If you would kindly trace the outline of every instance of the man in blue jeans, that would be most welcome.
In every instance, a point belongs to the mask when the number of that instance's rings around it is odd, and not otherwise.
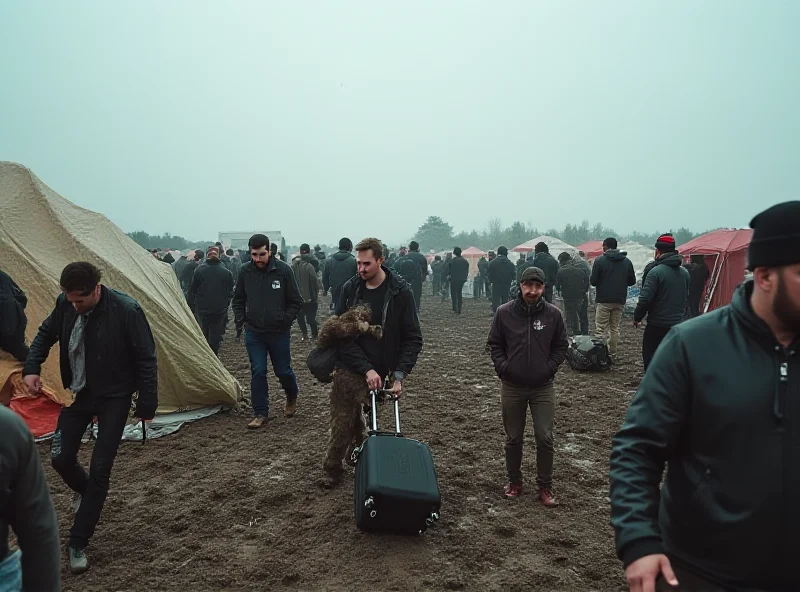
[[[262,428],[269,415],[269,398],[267,376],[267,355],[271,360],[273,369],[287,397],[284,416],[291,417],[296,414],[296,403],[299,390],[296,378],[291,366],[290,329],[303,304],[303,299],[290,266],[271,255],[269,238],[262,234],[254,234],[249,241],[251,261],[242,265],[236,285],[232,303],[238,339],[246,328],[245,341],[251,367],[251,398],[255,418],[246,426],[251,429]]]

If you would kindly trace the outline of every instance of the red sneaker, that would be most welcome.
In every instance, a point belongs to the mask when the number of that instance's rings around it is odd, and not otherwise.
[[[552,490],[548,488],[540,487],[539,490],[539,496],[540,500],[545,507],[550,508],[558,507],[559,504],[555,498]]]
[[[519,497],[522,493],[522,486],[523,485],[519,484],[510,483],[505,486],[504,492],[504,496],[509,499],[515,499]]]

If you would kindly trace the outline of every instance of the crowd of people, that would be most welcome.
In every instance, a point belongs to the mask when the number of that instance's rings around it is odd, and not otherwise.
[[[631,590],[792,590],[798,585],[793,564],[794,537],[800,523],[792,503],[800,488],[796,459],[800,453],[800,433],[793,425],[800,413],[800,201],[776,205],[755,217],[748,261],[754,276],[739,287],[731,304],[710,314],[698,314],[709,271],[701,259],[684,263],[670,234],[661,235],[654,246],[655,257],[639,278],[614,237],[603,240],[603,253],[589,265],[583,254],[553,256],[543,242],[515,265],[502,245],[478,262],[472,297],[489,299],[494,314],[486,345],[499,379],[507,477],[502,494],[511,500],[523,494],[522,455],[527,412],[531,411],[535,438],[538,500],[547,508],[558,507],[553,483],[556,377],[570,347],[570,337],[589,334],[590,290],[594,289],[595,337],[602,339],[617,362],[621,323],[630,285],[642,284],[632,323],[638,328],[646,320],[642,348],[644,376],[612,445],[610,470],[612,523],[616,531],[616,545]],[[286,396],[284,416],[295,416],[300,392],[291,357],[290,330],[296,319],[304,340],[316,340],[321,332],[317,322],[320,293],[332,293],[332,320],[363,308],[369,317],[359,335],[338,345],[331,394],[331,435],[323,466],[325,487],[337,487],[353,449],[365,438],[362,407],[370,390],[387,389],[399,397],[424,345],[419,316],[424,284],[430,278],[432,295],[451,300],[454,315],[461,314],[470,265],[458,248],[429,262],[415,241],[393,254],[379,239],[367,238],[354,245],[345,237],[332,257],[304,243],[291,262],[284,262],[267,237],[258,233],[250,238],[246,259],[218,244],[191,256],[153,255],[172,266],[211,349],[217,353],[232,311],[236,338],[243,334],[251,369],[252,429],[263,428],[269,417],[268,360]],[[42,390],[41,367],[54,343],[59,342],[62,385],[73,393],[74,403],[62,410],[51,446],[51,464],[74,494],[75,515],[68,542],[69,569],[78,574],[89,568],[85,550],[100,517],[123,428],[133,402],[137,419],[152,419],[158,404],[157,361],[152,333],[145,314],[134,299],[102,284],[102,271],[87,262],[67,264],[60,277],[62,293],[29,348],[24,340],[26,294],[12,279],[0,271],[0,347],[24,363],[24,381],[33,394]],[[0,408],[0,501],[12,511],[0,513],[0,573],[27,589],[58,589],[58,528],[33,439],[19,418]],[[76,460],[82,435],[95,417],[99,428],[88,474]],[[10,552],[6,545],[8,525],[15,529],[22,554]]]

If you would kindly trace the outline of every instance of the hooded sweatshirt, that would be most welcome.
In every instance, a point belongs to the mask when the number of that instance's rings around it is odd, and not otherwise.
[[[625,304],[627,300],[627,287],[635,285],[636,281],[635,271],[631,262],[627,257],[627,252],[616,249],[609,249],[601,256],[596,258],[593,265],[590,281],[591,285],[596,287],[596,302],[603,304]]]
[[[350,252],[340,250],[327,259],[323,272],[323,287],[326,291],[330,289],[334,291],[344,285],[344,283],[357,274],[357,263],[355,258]]]
[[[679,253],[673,251],[662,255],[656,259],[655,264],[646,276],[634,314],[634,321],[642,321],[646,314],[649,325],[665,328],[669,328],[681,322],[685,317],[688,300],[690,278],[689,273],[682,265],[682,259]]]

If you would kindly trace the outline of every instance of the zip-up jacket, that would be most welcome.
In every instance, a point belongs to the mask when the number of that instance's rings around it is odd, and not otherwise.
[[[231,299],[234,287],[234,279],[232,274],[219,259],[210,258],[197,267],[193,275],[187,298],[187,302],[191,309],[195,310],[197,314],[219,314],[227,312]]]
[[[150,326],[138,302],[126,294],[101,286],[101,299],[88,317],[84,331],[86,387],[96,397],[127,397],[138,391],[139,395],[137,404],[146,409],[156,409],[158,384],[156,348]],[[30,348],[30,352],[23,369],[23,375],[40,375],[42,366],[54,344],[59,341],[60,372],[64,389],[72,385],[72,373],[69,357],[69,342],[78,313],[62,293],[57,299],[54,309],[42,323]]]
[[[340,250],[327,259],[323,272],[323,286],[324,290],[331,290],[335,291],[351,278],[357,274],[357,263],[355,257],[349,252]]]
[[[423,254],[418,251],[408,251],[407,257],[416,263],[420,268],[423,283],[428,275],[428,263],[427,259]]]
[[[570,260],[560,267],[556,278],[555,287],[561,294],[564,300],[582,300],[585,296],[589,286],[590,277],[583,266],[573,260]]]
[[[690,281],[689,273],[682,265],[682,257],[676,252],[662,254],[648,273],[642,288],[634,314],[634,321],[641,321],[647,316],[648,324],[664,328],[669,328],[681,322],[685,317],[687,307]]]
[[[319,281],[312,265],[308,262],[303,260],[297,256],[292,262],[292,270],[296,279],[301,296],[306,303],[318,301]]]
[[[627,301],[628,287],[635,285],[636,281],[635,271],[631,262],[627,257],[627,252],[616,249],[608,249],[605,253],[594,260],[590,281],[591,285],[596,287],[596,302],[608,304],[625,304]]]
[[[495,284],[501,287],[509,287],[515,281],[516,275],[516,266],[504,255],[497,255],[488,265],[488,272],[489,282],[494,285]]]
[[[383,270],[386,274],[387,287],[382,316],[382,337],[386,368],[399,380],[403,380],[413,369],[423,346],[423,338],[412,294],[407,283],[384,265]],[[357,340],[339,349],[339,360],[351,371],[364,375],[373,368]],[[358,304],[365,289],[365,281],[356,275],[343,286],[341,295],[336,305],[335,314],[340,315]]]
[[[800,521],[797,503],[800,493],[800,337],[786,349],[779,344],[769,328],[751,309],[752,280],[738,288],[730,305],[675,326],[660,345],[630,405],[624,423],[613,439],[610,463],[611,520],[616,532],[616,551],[626,566],[645,555],[665,552],[702,577],[724,586],[788,591],[797,589],[797,543]],[[665,465],[669,466],[663,486],[659,487]]]
[[[236,327],[243,327],[256,332],[281,332],[288,331],[304,303],[293,273],[289,265],[271,256],[267,265],[262,270],[251,261],[242,266],[236,285],[232,304]]]
[[[560,266],[557,260],[548,252],[540,252],[535,254],[532,263],[534,267],[537,267],[544,272],[545,276],[546,287],[552,290],[556,282]]]
[[[542,299],[533,307],[525,303],[520,294],[516,299],[500,306],[495,314],[489,335],[488,343],[496,373],[503,381],[514,385],[538,388],[552,383],[559,366],[565,361],[568,345],[567,334],[560,309]]]
[[[450,274],[451,282],[466,282],[468,278],[469,274],[470,265],[468,260],[462,256],[454,256],[450,264]]]

